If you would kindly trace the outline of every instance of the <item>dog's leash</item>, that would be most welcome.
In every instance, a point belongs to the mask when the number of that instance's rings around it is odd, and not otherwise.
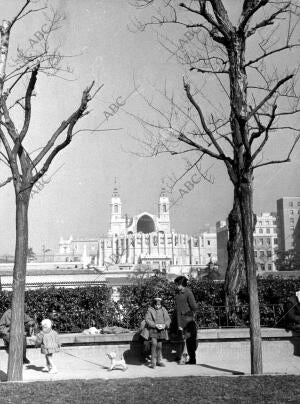
[[[96,366],[101,367],[104,369],[106,369],[108,368],[104,366],[94,362],[84,359],[72,354],[61,349],[60,348],[60,352],[64,353],[64,354],[75,358],[88,363],[92,364]]]

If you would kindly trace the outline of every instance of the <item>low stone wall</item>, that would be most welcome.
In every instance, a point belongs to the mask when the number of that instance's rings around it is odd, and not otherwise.
[[[107,353],[113,351],[119,355],[123,354],[128,365],[141,365],[142,344],[137,333],[133,332],[118,334],[109,334],[87,335],[82,333],[70,334],[60,334],[62,348],[57,358],[62,361],[60,366],[63,370],[69,360],[76,360],[80,367],[92,366],[94,371],[100,367],[107,366],[108,362]],[[197,361],[199,374],[206,372],[213,374],[231,374],[238,375],[250,373],[250,346],[249,329],[207,329],[198,331],[198,338]],[[300,364],[300,332],[287,331],[283,329],[263,328],[262,333],[263,368],[265,373],[276,374],[299,374]],[[175,365],[176,349],[176,341],[169,341],[163,344],[163,357],[170,366]],[[43,363],[44,359],[40,353],[40,348],[35,348],[32,341],[28,338],[28,356],[33,364]],[[2,340],[0,340],[0,355],[5,369],[7,359]],[[174,376],[179,371],[174,368]],[[139,371],[144,371],[142,366]],[[186,371],[180,371],[182,375]]]
[[[62,345],[75,345],[106,345],[110,344],[114,345],[118,344],[128,344],[139,341],[139,336],[137,332],[134,331],[130,332],[113,334],[98,334],[92,335],[81,333],[75,333],[59,334]],[[211,342],[219,343],[218,342],[250,341],[250,333],[248,328],[230,328],[226,329],[198,329],[198,343]],[[262,341],[283,341],[285,340],[297,342],[300,338],[300,331],[288,331],[284,329],[276,328],[262,328],[261,331]],[[29,338],[27,338],[27,344],[29,347],[34,346],[34,342]],[[2,339],[0,339],[0,349],[4,348],[4,344]]]

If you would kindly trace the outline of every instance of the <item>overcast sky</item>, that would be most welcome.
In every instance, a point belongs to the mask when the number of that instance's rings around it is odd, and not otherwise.
[[[90,105],[90,114],[79,123],[78,129],[89,128],[108,129],[100,132],[82,132],[76,135],[70,145],[55,160],[48,174],[48,182],[40,192],[33,195],[30,203],[29,228],[29,244],[39,255],[43,244],[55,251],[60,237],[97,238],[106,233],[109,226],[109,203],[116,178],[123,205],[123,212],[133,215],[146,211],[157,215],[157,204],[163,180],[167,183],[168,178],[180,177],[188,163],[182,157],[165,154],[155,157],[143,157],[144,152],[142,144],[134,138],[144,139],[145,133],[133,115],[154,119],[153,113],[135,89],[137,84],[142,95],[155,98],[165,86],[182,98],[182,77],[187,77],[195,83],[198,89],[204,86],[211,97],[210,103],[204,99],[205,111],[222,109],[226,101],[223,95],[218,95],[219,88],[199,74],[191,73],[161,46],[162,38],[171,38],[176,45],[186,30],[169,26],[168,36],[157,26],[141,31],[137,29],[138,21],[147,21],[154,13],[150,9],[136,10],[125,0],[52,0],[51,6],[64,15],[65,19],[51,39],[51,46],[60,46],[61,53],[69,56],[67,62],[74,70],[67,80],[40,75],[36,88],[37,95],[33,102],[32,124],[26,144],[28,150],[32,151],[44,144],[55,129],[79,104],[83,89],[93,81],[104,86]],[[202,181],[171,208],[171,227],[177,231],[190,234],[196,233],[206,225],[214,226],[217,220],[226,219],[232,204],[232,188],[223,165],[207,159],[202,166],[202,170],[209,170],[210,182]],[[276,201],[279,197],[300,195],[299,167],[300,147],[295,148],[291,164],[262,168],[255,173],[254,192],[254,208],[257,213],[276,210]],[[12,183],[1,189],[1,201],[0,216],[2,230],[0,236],[0,254],[12,253],[14,249],[14,195]],[[11,57],[18,45],[24,49],[37,45],[35,33],[40,30],[51,13],[47,11],[34,14],[22,19],[11,36]],[[264,152],[284,157],[292,140],[279,136]],[[11,18],[24,1],[10,2],[0,0],[2,18]],[[179,191],[190,178],[190,173],[174,187],[172,198],[176,200],[180,196]],[[108,116],[109,108],[117,99],[121,103],[126,103],[112,116]],[[299,63],[299,55],[296,51],[289,55],[290,62]],[[191,162],[195,162],[195,155],[185,155]],[[227,0],[228,6],[236,5],[236,0]],[[5,178],[5,169],[3,165],[1,180]]]

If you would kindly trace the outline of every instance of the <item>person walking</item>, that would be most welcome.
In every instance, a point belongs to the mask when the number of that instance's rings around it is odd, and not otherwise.
[[[196,364],[197,335],[197,327],[194,319],[194,315],[198,307],[192,292],[187,286],[187,278],[184,276],[178,276],[174,281],[177,289],[177,293],[175,297],[175,306],[177,325],[179,343],[177,349],[177,359],[179,364],[184,364],[182,357],[184,346],[184,339],[186,340],[186,344],[189,360],[186,364]]]
[[[54,363],[53,358],[53,354],[59,352],[60,347],[61,345],[59,341],[58,333],[52,329],[52,323],[50,319],[45,319],[41,321],[42,330],[36,337],[36,342],[35,342],[37,346],[41,346],[41,353],[45,355],[46,361],[46,366],[45,370],[52,374],[57,374],[57,369]]]
[[[167,329],[169,328],[171,321],[170,317],[165,307],[162,306],[162,300],[159,296],[154,299],[154,305],[149,308],[146,314],[145,319],[147,326],[149,330],[149,337],[151,341],[151,364],[148,366],[153,369],[157,366],[161,366],[164,367],[165,365],[162,360],[162,343],[164,340],[168,340],[168,334]]]
[[[0,320],[0,335],[2,338],[4,342],[7,352],[9,352],[10,334],[11,321],[12,317],[12,313],[11,309],[7,309],[2,316]],[[35,325],[35,321],[25,313],[27,308],[25,304],[24,309],[24,322],[25,330],[23,338],[23,364],[29,364],[30,362],[26,355],[26,347],[27,343],[26,338],[26,329],[28,329],[28,327],[32,327]]]

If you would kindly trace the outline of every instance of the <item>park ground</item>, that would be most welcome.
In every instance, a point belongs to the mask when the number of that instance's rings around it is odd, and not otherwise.
[[[102,379],[85,380],[45,381],[26,383],[0,383],[0,403],[24,404],[57,403],[72,403],[76,404],[97,403],[116,404],[155,403],[159,404],[178,403],[256,403],[300,403],[300,376],[288,375],[284,376],[240,376],[218,377],[192,377],[152,378],[100,380]]]

